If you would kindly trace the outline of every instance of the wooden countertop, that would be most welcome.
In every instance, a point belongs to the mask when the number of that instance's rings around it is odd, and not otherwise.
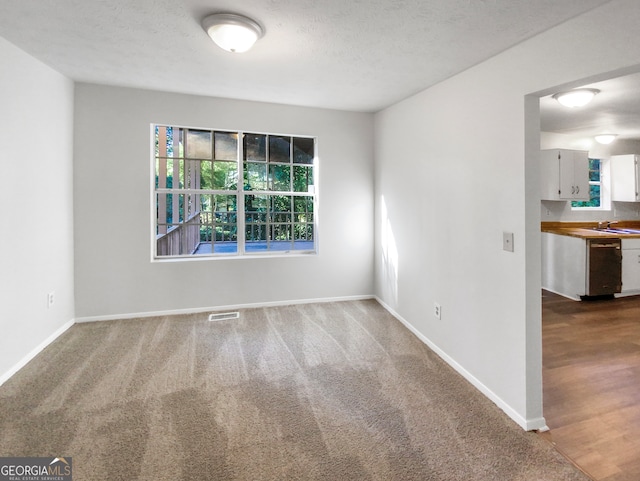
[[[544,232],[581,238],[586,239],[611,238],[640,238],[640,232],[634,233],[609,232],[596,229],[599,222],[595,221],[593,222],[541,222],[541,231]],[[640,231],[640,221],[620,221],[611,225],[613,229],[636,229]]]

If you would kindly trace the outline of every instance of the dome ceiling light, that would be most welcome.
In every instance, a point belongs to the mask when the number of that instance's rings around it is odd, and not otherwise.
[[[239,15],[231,13],[217,13],[205,17],[202,21],[202,26],[207,33],[216,44],[221,48],[227,51],[235,53],[239,53],[248,51],[258,39],[264,35],[264,31],[260,25],[252,19]]]
[[[557,100],[561,105],[572,108],[577,107],[581,107],[589,103],[600,91],[596,89],[586,88],[582,88],[580,89],[575,89],[570,91],[557,93],[553,95],[553,98]]]
[[[598,143],[606,145],[611,143],[616,139],[617,135],[615,134],[599,134],[601,135],[596,135],[594,138]]]

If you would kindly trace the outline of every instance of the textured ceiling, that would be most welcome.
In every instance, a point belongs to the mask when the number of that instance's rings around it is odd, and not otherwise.
[[[242,0],[0,0],[0,36],[74,80],[186,93],[358,111],[376,111],[462,71],[536,34],[608,1],[600,0]],[[265,28],[266,34],[249,53],[231,54],[216,47],[199,25],[203,16],[220,11],[228,11],[251,16]]]
[[[617,134],[619,140],[640,140],[640,74],[634,74],[594,83],[587,84],[580,87],[594,88],[601,91],[588,105],[580,108],[565,108],[549,95],[540,99],[541,125],[541,131],[559,133],[565,135],[568,141],[572,141],[578,145],[592,140],[595,135],[603,133],[610,133]]]

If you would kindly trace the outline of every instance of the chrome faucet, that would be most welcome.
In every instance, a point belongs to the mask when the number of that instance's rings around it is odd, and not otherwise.
[[[610,229],[612,224],[616,224],[619,222],[617,221],[599,221],[598,223],[597,230],[603,230]]]

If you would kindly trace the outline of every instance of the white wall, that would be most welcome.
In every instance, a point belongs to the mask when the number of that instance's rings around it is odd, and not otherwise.
[[[519,424],[528,429],[543,427],[541,362],[540,253],[540,216],[538,152],[540,146],[538,97],[554,92],[556,86],[587,83],[583,80],[640,63],[640,46],[635,39],[635,30],[640,21],[640,4],[635,0],[619,0],[560,25],[442,83],[376,114],[376,294],[461,372],[506,411]],[[515,253],[502,251],[502,231],[515,233]],[[442,321],[433,316],[434,301],[442,304]]]
[[[373,115],[212,98],[83,84],[76,85],[75,135],[75,177],[76,311],[78,319],[224,306],[373,295]],[[289,258],[213,260],[151,263],[150,190],[150,123],[222,129],[317,136],[319,157],[319,255]]]
[[[74,315],[73,276],[72,138],[73,118],[73,83],[0,37],[0,58],[2,62],[0,73],[0,142],[2,146],[2,172],[3,186],[0,190],[0,204],[2,208],[2,234],[0,238],[0,384],[47,340],[72,322]],[[48,309],[47,294],[55,290],[54,305]]]

